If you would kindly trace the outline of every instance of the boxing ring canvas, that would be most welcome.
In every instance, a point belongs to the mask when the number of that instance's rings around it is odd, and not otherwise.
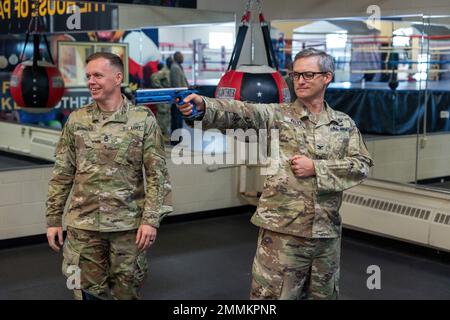
[[[396,90],[391,90],[386,82],[368,82],[362,87],[360,83],[331,83],[326,93],[326,101],[335,109],[346,113],[355,121],[361,132],[368,134],[394,135],[417,134],[419,124],[419,133],[426,132],[441,132],[450,131],[450,121],[449,117],[450,105],[450,80],[434,82],[430,81],[426,85],[425,82],[401,82]]]

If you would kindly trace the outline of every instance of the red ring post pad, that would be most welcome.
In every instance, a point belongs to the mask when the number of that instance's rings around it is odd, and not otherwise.
[[[169,104],[176,103],[180,105],[184,104],[183,100],[191,94],[198,94],[197,90],[190,89],[186,87],[181,87],[177,88],[151,89],[140,89],[136,90],[135,98],[136,104],[162,104],[167,103]],[[194,103],[191,102],[192,108],[192,112],[190,116],[185,118],[193,120],[203,115],[203,112],[199,113]]]

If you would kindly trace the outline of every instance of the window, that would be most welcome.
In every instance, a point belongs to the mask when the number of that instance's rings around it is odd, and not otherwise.
[[[227,49],[232,49],[234,44],[233,33],[225,32],[210,32],[209,35],[209,48],[214,49],[219,49],[223,46]]]
[[[346,32],[342,32],[340,33],[336,33],[326,34],[326,40],[327,48],[330,49],[339,49],[344,48],[346,47],[347,39],[347,34]]]
[[[396,47],[406,47],[410,45],[410,37],[413,33],[413,28],[409,27],[405,28],[400,28],[394,31],[393,34],[393,46]]]

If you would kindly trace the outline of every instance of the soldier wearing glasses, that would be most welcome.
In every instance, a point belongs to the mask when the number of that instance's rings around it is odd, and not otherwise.
[[[291,75],[298,100],[288,104],[254,104],[230,100],[219,100],[193,95],[185,99],[186,104],[178,107],[185,117],[192,113],[189,101],[193,100],[199,110],[205,110],[202,120],[204,129],[215,128],[222,129],[232,128],[279,129],[279,168],[274,175],[267,176],[257,210],[251,220],[253,224],[260,227],[257,249],[253,264],[251,299],[336,299],[338,295],[341,237],[341,218],[339,212],[343,191],[360,183],[366,178],[373,163],[360,133],[352,119],[344,113],[333,110],[324,99],[326,88],[333,78],[334,66],[332,57],[325,52],[314,49],[305,49],[296,55]]]

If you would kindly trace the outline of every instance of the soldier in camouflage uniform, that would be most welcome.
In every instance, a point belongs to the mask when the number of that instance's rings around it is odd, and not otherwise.
[[[184,61],[184,57],[182,53],[178,51],[176,51],[173,56],[173,61],[170,67],[170,82],[172,87],[177,88],[190,86],[187,79],[182,65]],[[172,104],[171,109],[171,130],[172,132],[183,127],[183,117],[180,113],[178,109],[176,104]],[[171,141],[171,144],[177,144],[177,141]]]
[[[63,129],[56,151],[55,167],[49,183],[46,214],[48,243],[57,252],[63,244],[62,221],[66,200],[71,195],[65,218],[68,232],[63,251],[63,272],[73,286],[75,298],[92,298],[137,299],[147,271],[146,250],[155,240],[160,221],[171,209],[170,201],[171,187],[165,160],[165,153],[161,132],[151,111],[144,107],[134,106],[119,92],[123,76],[123,64],[118,56],[108,53],[95,53],[87,59],[86,73],[93,103],[72,112]],[[79,276],[79,282],[74,278]]]
[[[296,55],[292,74],[297,98],[296,102],[283,104],[252,104],[239,101],[213,99],[192,95],[186,98],[185,102],[193,101],[199,110],[206,110],[202,120],[203,128],[234,129],[278,129],[279,139],[279,160],[275,174],[267,176],[257,210],[250,221],[260,228],[257,249],[253,265],[253,276],[251,294],[251,299],[334,299],[338,297],[338,289],[341,231],[341,218],[339,214],[343,191],[360,183],[368,176],[372,161],[361,135],[352,119],[343,113],[333,110],[324,100],[325,91],[333,76],[334,68],[332,57],[324,52],[313,49],[305,49]],[[178,107],[184,116],[190,116],[192,108],[188,103]]]
[[[158,71],[152,74],[151,76],[152,88],[171,88],[170,79],[170,67],[172,62],[172,58],[170,57],[166,59],[166,63],[165,67],[162,63],[158,64]],[[158,124],[160,127],[166,142],[170,141],[171,114],[171,104],[156,104],[157,112],[156,117]]]

